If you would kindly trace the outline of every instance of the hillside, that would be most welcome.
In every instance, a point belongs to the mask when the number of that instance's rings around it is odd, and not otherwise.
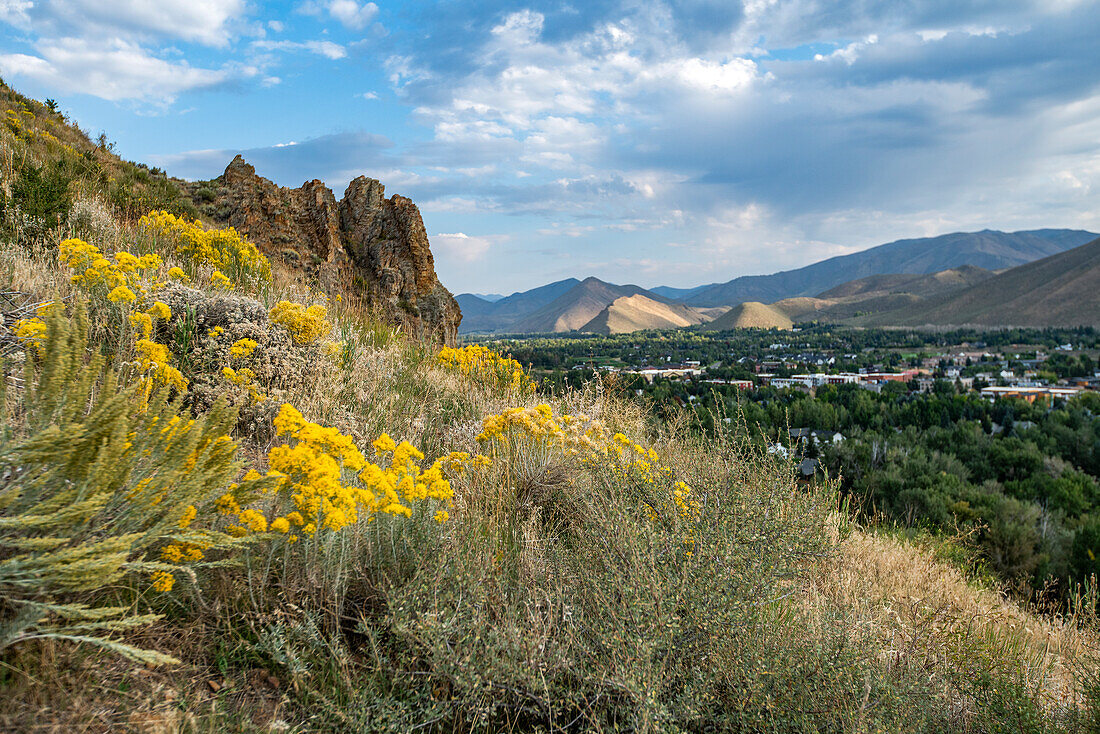
[[[799,269],[768,275],[739,277],[726,283],[710,285],[684,300],[690,305],[703,306],[728,305],[748,301],[772,302],[796,296],[812,296],[852,280],[882,274],[926,274],[969,265],[989,270],[998,270],[1030,262],[1082,244],[1095,238],[1097,234],[1073,230],[1038,230],[1009,233],[987,230],[973,233],[956,233],[930,238],[900,240],[848,255],[831,258]]]
[[[487,301],[472,294],[461,294],[456,297],[462,310],[463,318],[460,328],[460,333],[477,333],[507,330],[518,321],[550,303],[580,283],[576,278],[570,278],[523,292],[517,292],[493,302]]]
[[[740,328],[789,329],[793,326],[792,319],[782,310],[773,306],[757,302],[746,302],[737,305],[718,318],[704,325],[703,329],[717,331]]]
[[[424,339],[362,299],[342,297],[333,280],[304,281],[301,269],[268,257],[240,231],[157,211],[134,217],[128,206],[159,186],[136,175],[134,189],[102,177],[40,178],[70,154],[24,134],[42,110],[0,88],[0,97],[26,107],[18,133],[0,126],[3,208],[0,385],[0,732],[609,732],[1090,731],[1097,705],[1094,616],[1046,617],[1008,599],[950,562],[951,541],[923,544],[857,527],[832,482],[802,482],[793,467],[720,420],[706,435],[655,423],[648,407],[602,380],[579,390],[545,390],[514,360],[478,345],[455,349]],[[268,206],[233,211],[264,238],[306,224],[302,196],[259,186]],[[412,210],[392,199],[362,210],[381,231]],[[574,303],[647,294],[588,280]],[[48,198],[53,207],[48,218],[32,208]],[[97,170],[130,170],[106,158]],[[560,320],[580,313],[559,307]]]
[[[928,303],[877,314],[859,322],[868,325],[965,325],[1002,326],[1100,326],[1100,238],[1085,245],[1003,272],[957,292],[941,296]]]
[[[707,322],[723,313],[725,309],[695,309],[681,304],[658,301],[641,294],[630,296],[624,296],[617,299],[607,306],[595,317],[578,330],[585,332],[603,334],[619,334],[648,329],[680,328]]]
[[[845,322],[849,320],[902,309],[913,309],[937,296],[961,290],[994,276],[994,272],[971,266],[962,267],[925,275],[895,274],[876,275],[842,284],[814,297],[798,297],[780,300],[770,305],[796,321]]]
[[[665,286],[658,286],[650,289],[651,292],[663,297],[674,300],[685,300],[709,286],[704,285],[687,288],[680,288]]]
[[[633,285],[620,286],[605,282],[590,276],[574,286],[543,307],[531,313],[507,327],[507,331],[514,333],[553,333],[579,330],[594,319],[609,305],[620,298],[640,294],[649,295],[644,289]],[[660,298],[656,296],[651,297],[655,300]]]
[[[817,299],[835,299],[888,294],[893,293],[906,293],[926,297],[939,293],[976,284],[995,275],[992,271],[974,266],[969,265],[923,275],[901,274],[887,274],[871,276],[847,282],[818,294]]]

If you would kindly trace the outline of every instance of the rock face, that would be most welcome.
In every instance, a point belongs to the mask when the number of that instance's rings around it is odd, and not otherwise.
[[[343,293],[368,305],[384,320],[412,334],[453,345],[462,316],[455,298],[438,280],[422,217],[413,201],[401,196],[384,197],[384,187],[379,181],[362,176],[352,180],[340,202],[320,180],[309,181],[296,189],[280,187],[260,176],[238,154],[215,183],[220,184],[206,210],[250,239],[272,261],[278,260],[318,281],[323,288]]]

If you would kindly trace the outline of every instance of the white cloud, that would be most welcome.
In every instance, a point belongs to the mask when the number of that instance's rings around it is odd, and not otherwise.
[[[29,28],[44,36],[80,36],[87,39],[136,37],[140,39],[155,37],[174,38],[219,47],[227,46],[233,34],[233,25],[244,15],[246,8],[244,0],[105,0],[45,0],[39,3],[25,4],[15,0],[3,0],[6,6],[24,6],[23,16],[29,18]],[[0,13],[7,9],[0,5]]]
[[[736,58],[723,63],[700,58],[674,59],[661,65],[654,69],[643,73],[643,78],[676,81],[685,88],[714,93],[731,92],[749,87],[759,77],[756,64],[751,60],[743,58]]]
[[[380,96],[374,91],[370,91],[359,94],[359,97],[366,100],[377,100]]]
[[[253,48],[265,50],[290,52],[297,51],[304,51],[325,57],[332,60],[338,60],[346,57],[347,53],[344,47],[336,43],[322,40],[315,40],[302,42],[259,40],[252,43]]]
[[[339,21],[346,27],[354,29],[363,29],[378,15],[378,6],[371,1],[360,6],[355,0],[331,0],[328,4],[328,11],[331,16]]]
[[[431,242],[433,248],[454,258],[466,262],[471,262],[481,259],[488,251],[491,245],[489,238],[483,237],[473,237],[461,232],[455,233],[440,233],[433,236]]]
[[[0,22],[5,22],[23,28],[27,27],[30,23],[29,12],[34,6],[33,0],[0,0]]]
[[[271,30],[276,33],[282,33],[285,27],[281,21],[275,20],[271,20],[267,22],[267,27]]]
[[[228,70],[196,68],[185,62],[170,62],[152,55],[137,44],[120,40],[109,41],[101,45],[79,37],[42,41],[35,45],[38,55],[16,54],[0,55],[0,70],[6,76],[29,78],[50,87],[73,93],[87,93],[112,101],[135,99],[157,103],[171,103],[181,92],[215,86],[225,82],[235,75]]]
[[[309,15],[320,16],[327,15],[348,28],[358,30],[365,28],[377,17],[379,10],[378,6],[373,2],[359,3],[354,0],[309,0],[298,7],[298,12]]]

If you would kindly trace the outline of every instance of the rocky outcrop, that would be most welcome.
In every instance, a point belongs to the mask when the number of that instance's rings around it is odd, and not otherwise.
[[[219,221],[232,226],[257,245],[269,259],[281,261],[319,283],[322,288],[362,301],[383,319],[409,333],[453,345],[461,319],[460,308],[451,293],[438,281],[428,240],[420,212],[410,199],[395,195],[386,200],[381,182],[362,176],[351,181],[340,202],[320,180],[310,181],[295,189],[280,187],[256,174],[255,169],[238,155],[215,182],[217,189],[205,188],[199,192],[207,205],[203,209]]]

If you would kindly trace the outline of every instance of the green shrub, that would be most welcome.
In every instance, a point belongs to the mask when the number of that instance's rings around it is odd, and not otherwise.
[[[180,402],[168,402],[165,391],[150,396],[151,379],[135,379],[127,384],[97,356],[86,358],[88,324],[83,306],[78,304],[71,320],[56,310],[48,319],[46,340],[36,349],[28,349],[21,393],[4,413],[0,445],[0,650],[29,640],[49,638],[91,643],[144,662],[163,663],[172,658],[123,643],[114,635],[155,621],[159,615],[135,612],[134,593],[143,595],[151,585],[166,592],[177,573],[194,576],[192,568],[160,560],[158,555],[167,544],[186,544],[209,552],[241,542],[203,526],[215,503],[237,472],[235,444],[225,435],[235,417],[220,404],[194,422],[180,415]]]
[[[65,172],[60,162],[47,166],[39,167],[31,165],[24,167],[12,186],[12,201],[24,215],[43,222],[47,228],[56,226],[66,220],[72,205],[72,199],[69,188],[72,177]]]

